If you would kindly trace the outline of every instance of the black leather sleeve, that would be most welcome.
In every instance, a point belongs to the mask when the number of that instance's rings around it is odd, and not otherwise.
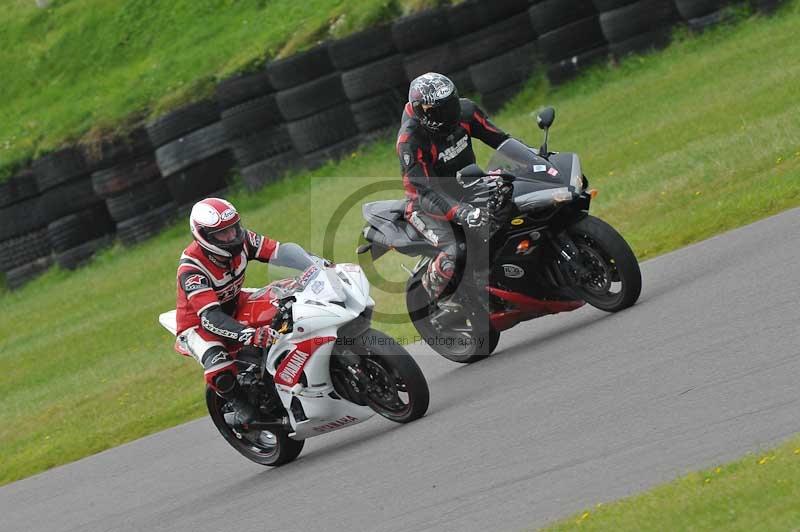
[[[466,115],[466,117],[471,128],[471,136],[480,140],[489,146],[495,149],[503,142],[511,136],[503,131],[491,122],[484,111],[473,102],[467,99],[462,99],[462,116]]]
[[[253,329],[243,325],[221,310],[217,305],[204,311],[200,315],[202,328],[222,338],[239,342],[244,342],[252,336]]]

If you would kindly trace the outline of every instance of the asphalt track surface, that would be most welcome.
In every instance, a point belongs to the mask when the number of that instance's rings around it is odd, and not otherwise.
[[[800,209],[796,209],[643,263],[644,290],[637,306],[613,316],[590,308],[529,322],[503,334],[497,355],[472,367],[450,363],[419,344],[410,349],[430,381],[431,405],[427,417],[403,427],[376,417],[359,426],[311,439],[297,462],[274,470],[252,464],[226,445],[208,419],[198,420],[0,488],[0,529],[11,531],[76,531],[337,530],[403,531],[408,530],[528,530],[597,503],[629,495],[699,468],[712,466],[772,446],[799,431],[800,315]]]

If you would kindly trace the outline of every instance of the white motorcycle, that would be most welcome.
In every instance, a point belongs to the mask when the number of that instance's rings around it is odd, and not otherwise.
[[[278,257],[269,264],[301,271],[296,277],[276,281],[257,291],[252,290],[246,303],[237,310],[235,319],[251,327],[270,325],[282,334],[268,349],[243,347],[233,352],[238,366],[238,379],[252,404],[258,406],[259,418],[242,429],[225,421],[233,411],[230,403],[209,388],[205,391],[209,415],[223,437],[241,454],[262,465],[277,466],[294,460],[302,450],[305,439],[361,423],[377,413],[397,423],[406,423],[424,416],[429,403],[429,389],[421,370],[403,346],[392,338],[370,327],[374,301],[369,295],[369,282],[360,267],[354,264],[329,264],[308,254],[298,245],[289,243],[280,245]],[[177,335],[175,314],[173,310],[160,315],[159,321],[170,332]],[[178,335],[175,348],[180,354],[189,355],[184,339]]]

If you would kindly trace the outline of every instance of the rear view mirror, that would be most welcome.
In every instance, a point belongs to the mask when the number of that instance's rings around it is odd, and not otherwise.
[[[553,124],[555,117],[555,110],[551,107],[547,107],[538,113],[537,118],[537,123],[540,129],[544,130],[549,128]]]
[[[459,184],[463,187],[469,187],[475,184],[477,181],[486,176],[486,172],[480,168],[477,164],[470,164],[456,173],[456,178]]]

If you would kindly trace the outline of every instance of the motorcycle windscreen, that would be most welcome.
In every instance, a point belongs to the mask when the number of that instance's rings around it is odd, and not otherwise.
[[[500,171],[513,175],[518,179],[515,183],[515,195],[541,190],[562,187],[570,184],[570,171],[561,171],[550,162],[537,154],[536,150],[515,139],[511,138],[503,142],[494,153],[487,166],[487,172]]]

